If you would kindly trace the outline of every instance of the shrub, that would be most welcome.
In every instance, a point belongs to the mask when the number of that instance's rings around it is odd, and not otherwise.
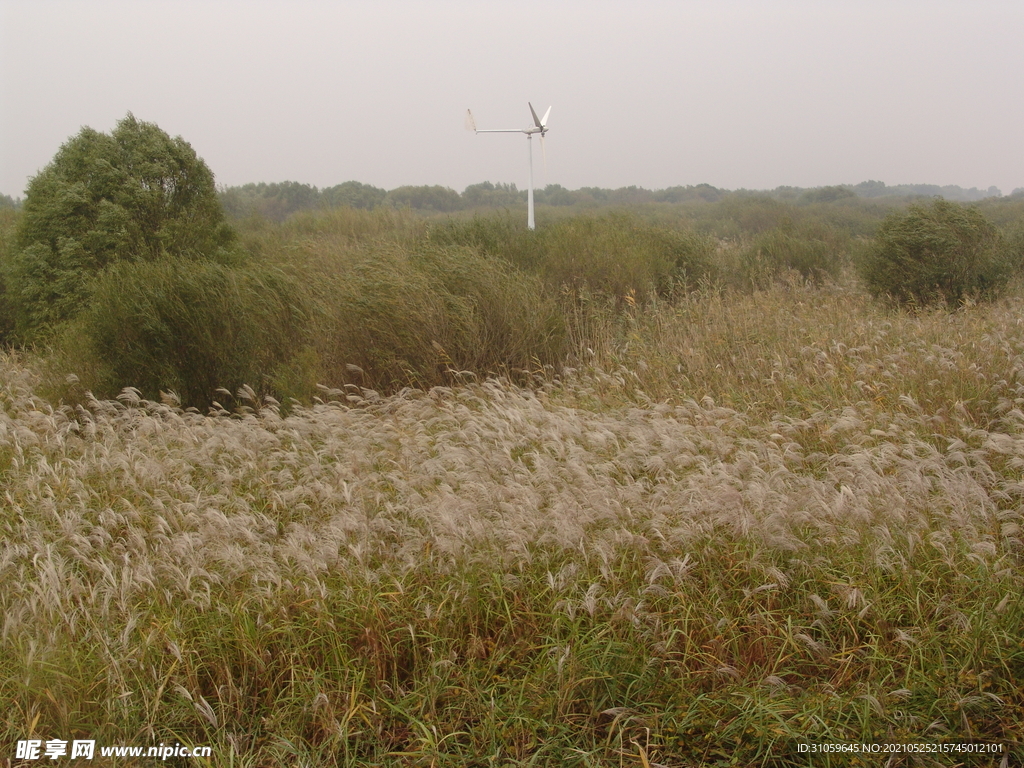
[[[540,281],[498,260],[468,248],[421,248],[412,255],[412,264],[425,274],[442,297],[453,330],[445,350],[451,360],[463,369],[483,372],[509,368],[528,368],[533,362],[554,363],[561,359],[564,331],[562,317],[553,300],[547,297]]]
[[[418,249],[397,244],[380,243],[345,248],[322,241],[307,244],[301,268],[315,313],[309,339],[321,367],[320,382],[334,386],[347,382],[389,392],[404,386],[429,386],[451,382],[451,370],[481,374],[506,372],[560,361],[566,333],[554,299],[547,298],[539,280],[470,247],[421,245]]]
[[[431,242],[469,245],[508,261],[521,269],[538,274],[552,290],[585,291],[621,298],[628,295],[643,299],[649,291],[668,293],[677,283],[694,284],[714,274],[714,242],[707,237],[650,224],[632,215],[616,213],[599,216],[574,216],[558,220],[532,232],[509,216],[476,217],[467,221],[451,221],[430,231]]]
[[[825,203],[833,203],[837,201],[852,198],[856,198],[856,192],[848,186],[827,186],[808,190],[802,193],[798,198],[798,202],[802,204]]]
[[[7,207],[0,204],[0,266],[9,263],[18,219],[18,213],[14,207]],[[14,318],[7,292],[6,281],[2,269],[0,269],[0,343],[6,343],[14,333]]]
[[[150,262],[124,262],[113,265],[96,281],[90,306],[65,328],[56,341],[64,359],[63,365],[81,377],[83,385],[99,396],[112,396],[125,386],[136,386],[146,398],[157,399],[161,391],[175,391],[184,405],[207,407],[219,387],[234,391],[245,383],[264,393],[270,391],[270,375],[301,349],[306,324],[297,282],[278,270],[234,268],[208,261],[162,259]]]
[[[573,290],[584,289],[618,297],[632,295],[643,301],[651,291],[667,294],[678,281],[694,284],[712,272],[710,240],[650,225],[631,215],[611,214],[597,217],[581,216],[562,220],[543,230],[543,260],[539,266],[541,274],[550,285]]]
[[[810,222],[797,226],[787,222],[780,226],[757,236],[742,255],[740,268],[742,280],[747,286],[764,287],[788,271],[796,271],[805,279],[819,282],[828,277],[835,277],[840,270],[848,239],[841,236],[830,226]]]
[[[130,113],[109,135],[86,128],[61,147],[51,163],[29,182],[12,255],[3,264],[9,298],[20,338],[30,341],[42,328],[69,318],[86,305],[94,277],[109,265],[119,261],[158,258],[165,254],[176,256],[212,256],[232,240],[232,232],[224,222],[211,171],[182,138],[171,138],[154,124],[137,121]]]
[[[860,267],[861,275],[870,291],[876,296],[888,298],[903,306],[923,306],[937,304],[956,307],[969,300],[992,299],[1005,286],[1011,274],[1011,259],[1007,246],[994,225],[976,209],[939,199],[928,205],[912,205],[905,212],[893,212],[881,224],[877,232],[874,245],[867,253]]]
[[[758,235],[776,228],[793,219],[796,212],[794,205],[760,194],[735,192],[723,197],[720,202],[703,210],[699,223],[700,229],[723,239],[739,239]]]
[[[500,214],[476,215],[468,219],[451,219],[431,226],[427,235],[428,242],[440,246],[468,246],[480,252],[500,258],[522,270],[537,272],[543,259],[541,232],[529,230],[522,216],[505,212]]]

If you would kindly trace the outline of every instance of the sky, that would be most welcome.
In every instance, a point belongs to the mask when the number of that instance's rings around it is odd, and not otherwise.
[[[530,101],[541,115],[551,105],[545,157],[534,140],[535,185],[662,188],[703,183],[726,189],[824,186],[878,180],[891,185],[919,183],[1011,190],[1024,187],[1024,5],[1020,0],[502,0],[0,0],[0,193],[21,197],[27,183],[83,125],[109,132],[128,112],[188,141],[224,186],[292,180],[325,188],[351,179],[387,189],[405,185],[442,185],[460,191],[480,181],[528,184],[528,145],[523,134],[474,134],[464,128],[467,107],[480,128],[527,127]]]

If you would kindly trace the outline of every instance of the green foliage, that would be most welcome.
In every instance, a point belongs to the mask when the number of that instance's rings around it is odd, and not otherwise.
[[[0,266],[9,263],[14,246],[14,239],[19,216],[17,210],[13,207],[8,208],[0,206]],[[5,276],[2,269],[0,269],[0,343],[8,342],[14,332],[14,319],[7,293]]]
[[[382,204],[387,194],[386,190],[356,181],[348,181],[321,191],[322,206],[327,207],[338,207],[342,206],[360,209],[373,210]]]
[[[428,241],[440,246],[455,245],[474,247],[483,253],[498,257],[526,271],[536,272],[543,257],[543,248],[539,232],[528,230],[522,216],[514,215],[509,211],[502,214],[476,215],[469,219],[450,219],[430,227],[427,234]]]
[[[382,207],[369,210],[347,207],[298,212],[283,222],[277,223],[256,216],[236,222],[240,247],[254,258],[260,258],[266,254],[273,254],[283,264],[289,260],[284,252],[300,244],[329,243],[332,247],[384,240],[395,242],[415,241],[423,227],[422,222],[411,212]]]
[[[466,187],[461,196],[462,207],[467,208],[492,207],[516,207],[524,204],[526,197],[526,192],[522,192],[517,189],[515,184],[494,184],[490,182],[485,182]]]
[[[543,189],[539,190],[535,190],[535,200],[538,205],[544,204],[554,206],[570,206],[575,205],[578,201],[578,195],[559,184],[549,184]]]
[[[136,386],[145,396],[157,398],[161,391],[173,390],[187,406],[207,407],[219,387],[234,390],[246,383],[266,392],[267,374],[288,360],[298,347],[304,325],[295,284],[279,271],[234,268],[208,261],[159,260],[144,262],[121,262],[106,270],[96,283],[91,304],[56,342],[71,356],[78,350],[85,351],[94,367],[93,378],[87,384],[98,393],[118,392],[124,386]]]
[[[50,407],[17,355],[0,354],[6,551],[0,679],[6,741],[80,731],[112,744],[140,740],[223,745],[222,764],[392,765],[807,765],[803,743],[986,742],[1013,764],[1024,728],[1024,575],[1021,571],[1020,455],[1024,455],[1024,420],[1013,401],[1024,396],[1021,298],[947,312],[890,313],[850,281],[786,281],[784,270],[835,266],[849,244],[827,210],[869,210],[850,198],[834,203],[749,203],[767,216],[729,243],[691,234],[681,213],[666,227],[650,214],[564,217],[530,233],[516,215],[437,223],[403,211],[342,209],[243,223],[242,243],[255,254],[245,267],[169,258],[114,263],[98,277],[90,308],[62,327],[61,351],[82,354],[81,383],[103,398],[134,382],[149,393],[173,388],[199,406],[213,387],[252,387],[308,401],[317,394],[336,402],[283,412],[271,402],[203,416],[123,392],[118,403],[82,398],[82,408]],[[609,299],[665,268],[675,281],[691,259],[711,272],[755,247],[775,283],[753,293],[708,287],[628,307]],[[467,382],[486,372],[557,364],[575,364],[530,390],[499,380],[377,398],[404,385]],[[1020,260],[1022,242],[1007,208],[1004,256]],[[564,285],[607,296],[574,305],[554,298]],[[585,345],[573,324],[582,304],[589,324]]]
[[[233,218],[259,217],[273,221],[280,222],[297,211],[313,209],[319,206],[321,196],[316,187],[291,181],[270,184],[260,183],[228,188],[219,192],[219,197],[226,213]]]
[[[976,209],[940,199],[928,205],[912,205],[904,212],[893,213],[879,226],[874,245],[867,253],[861,265],[861,275],[873,295],[886,297],[903,306],[923,306],[941,303],[954,309],[969,300],[990,299],[997,295],[1010,278],[1012,266],[1009,250],[996,227]]]
[[[100,395],[116,394],[123,386],[136,386],[146,397],[158,399],[160,391],[174,391],[184,405],[206,407],[221,387],[233,391],[246,383],[265,393],[269,388],[269,374],[291,358],[300,347],[305,326],[297,282],[278,270],[262,268],[239,269],[207,261],[166,260],[121,262],[111,266],[96,282],[89,307],[54,340],[69,364],[77,364],[85,386]]]
[[[656,202],[677,203],[694,201],[709,202],[716,202],[722,198],[725,192],[705,183],[694,186],[677,186],[655,191],[652,196]]]
[[[597,216],[574,216],[558,220],[533,231],[528,230],[519,218],[509,215],[485,217],[479,216],[467,221],[451,221],[430,230],[430,238],[435,243],[469,245],[504,259],[522,269],[539,275],[552,291],[584,291],[623,298],[627,295],[641,300],[652,291],[666,295],[678,283],[693,285],[714,275],[714,244],[709,238],[650,224],[632,214],[613,213]]]
[[[216,765],[494,766],[874,765],[873,757],[809,760],[800,744],[985,743],[1001,749],[967,764],[1017,764],[1024,730],[1024,573],[1021,569],[1020,455],[1024,455],[1024,421],[1011,399],[1021,395],[1024,341],[1020,299],[975,307],[970,312],[889,313],[851,285],[800,285],[752,294],[706,291],[651,305],[594,357],[615,364],[553,379],[534,392],[495,381],[378,399],[368,395],[282,414],[274,405],[202,416],[123,393],[119,403],[89,400],[78,410],[48,406],[15,356],[0,354],[6,548],[0,606],[6,621],[0,656],[1,732],[6,742],[79,731],[106,743],[224,744]],[[476,269],[472,252],[426,251],[389,260],[397,266],[434,260],[447,274],[450,257]],[[296,374],[319,365],[316,353],[302,351]]]
[[[580,216],[562,220],[545,229],[542,234],[543,258],[539,266],[540,273],[548,284],[573,291],[584,289],[618,297],[630,296],[642,300],[652,292],[665,295],[671,291],[677,282],[691,285],[711,275],[713,245],[704,238],[650,225],[631,215],[611,214],[597,217]]]
[[[819,188],[808,190],[799,196],[800,203],[831,203],[841,200],[856,197],[856,192],[848,186],[826,186]]]
[[[610,198],[639,201],[627,211],[603,207],[582,216],[569,207],[542,208],[539,230],[529,231],[518,209],[492,215],[436,216],[437,208],[475,201],[482,207],[523,193],[510,186],[485,183],[469,187],[462,196],[441,187],[406,187],[389,194],[389,205],[355,205],[360,195],[383,197],[383,190],[349,182],[323,191],[293,183],[236,187],[236,203],[251,193],[260,205],[278,200],[291,211],[281,222],[264,213],[237,220],[236,262],[200,260],[177,264],[162,250],[160,257],[110,259],[85,290],[87,311],[52,337],[69,371],[99,396],[114,396],[123,386],[136,386],[152,399],[162,390],[176,390],[186,404],[203,406],[216,397],[216,389],[250,385],[258,393],[308,403],[326,388],[356,386],[388,394],[407,386],[428,387],[481,376],[589,361],[615,337],[618,355],[639,347],[636,337],[654,332],[643,323],[666,298],[677,311],[695,295],[736,287],[767,290],[797,273],[811,283],[841,279],[851,251],[867,249],[870,236],[893,204],[854,197],[844,188],[825,188],[816,197],[794,187],[771,195],[721,192],[705,185],[672,190],[683,202],[652,201],[646,189],[582,190],[573,205],[605,205]],[[80,275],[93,266],[83,240],[68,237],[55,245],[59,261],[40,243],[21,250],[21,264],[60,262],[32,284],[34,305],[59,316],[78,317],[82,300]],[[1003,263],[1024,260],[1024,237],[1013,237],[1018,201],[986,201],[1006,231]],[[733,340],[726,339],[711,357],[715,371],[729,369]],[[683,376],[694,361],[669,355],[663,363]],[[335,202],[352,197],[348,204],[325,208],[328,192]],[[0,299],[0,332],[9,305]],[[672,347],[692,351],[698,347],[690,340]],[[660,367],[653,358],[640,367]]]
[[[461,206],[461,198],[455,190],[437,185],[431,186],[402,186],[388,192],[384,202],[388,205],[397,208],[410,208],[416,210],[447,213],[459,210]]]
[[[302,269],[316,314],[309,342],[321,363],[322,380],[337,386],[346,381],[374,389],[392,391],[406,385],[427,386],[451,382],[451,371],[469,371],[480,375],[528,369],[535,364],[556,364],[564,356],[565,327],[554,301],[546,297],[538,280],[471,248],[454,246],[409,248],[385,243],[349,249],[321,242],[309,247]]]
[[[164,256],[213,256],[230,244],[233,234],[224,222],[211,171],[182,138],[172,138],[153,124],[138,121],[130,114],[109,135],[86,128],[60,148],[52,162],[29,183],[12,256],[3,264],[8,296],[19,336],[27,342],[49,325],[69,318],[86,305],[94,278],[112,263],[128,260],[151,260]]]
[[[819,282],[828,277],[835,277],[839,274],[846,248],[846,239],[829,226],[820,224],[806,224],[799,226],[787,222],[782,225],[757,236],[743,254],[739,272],[740,282],[748,286],[764,287],[789,271],[797,271],[803,278]]]
[[[219,196],[226,212],[233,220],[260,219],[280,223],[297,214],[344,207],[369,210],[379,207],[387,194],[385,190],[355,181],[349,181],[321,190],[311,185],[290,181],[275,183],[253,183],[220,189]]]
[[[998,198],[989,198],[977,204],[977,209],[981,212],[994,224],[1002,230],[1013,229],[1024,224],[1024,190],[1020,190],[1016,194]]]
[[[162,260],[113,264],[95,281],[90,304],[53,339],[61,370],[77,374],[81,388],[109,398],[131,385],[153,400],[172,389],[186,405],[206,408],[222,388],[233,392],[247,384],[258,394],[310,403],[320,385],[339,387],[347,383],[384,392],[452,383],[455,373],[510,373],[558,363],[565,357],[566,326],[556,301],[547,295],[540,280],[471,247],[431,245],[411,236],[401,236],[401,215],[393,211],[338,210],[322,215],[302,214],[268,231],[243,229],[242,241],[253,253],[248,264],[233,266],[208,261]],[[390,225],[393,238],[381,237]]]
[[[999,189],[993,186],[983,190],[974,187],[967,189],[955,185],[909,184],[887,186],[884,182],[872,180],[859,183],[851,188],[858,196],[871,198],[884,197],[905,197],[914,198],[942,196],[947,199],[963,202],[973,202],[988,198],[998,197],[1002,194]]]
[[[763,234],[793,221],[796,209],[792,205],[765,195],[755,195],[734,193],[723,198],[718,204],[703,212],[701,229],[707,231],[721,238],[736,239]]]

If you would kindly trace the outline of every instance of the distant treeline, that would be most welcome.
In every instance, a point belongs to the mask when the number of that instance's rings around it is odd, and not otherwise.
[[[441,213],[488,208],[502,208],[525,203],[527,192],[512,184],[484,182],[468,186],[461,194],[450,188],[437,185],[403,186],[390,191],[356,181],[349,181],[323,189],[294,181],[257,183],[220,188],[219,195],[226,214],[235,219],[254,215],[280,222],[295,212],[342,207],[370,210],[383,206]],[[753,195],[800,203],[826,203],[849,198],[921,198],[942,197],[950,201],[973,202],[1004,195],[994,186],[984,190],[953,185],[912,184],[888,185],[880,181],[866,181],[855,185],[839,185],[811,188],[780,186],[773,190],[728,190],[705,184],[676,186],[655,191],[635,186],[609,189],[588,186],[573,191],[554,183],[534,192],[537,204],[580,208],[658,203],[717,202],[727,195]],[[18,209],[23,200],[0,193],[0,209]],[[1014,190],[1010,197],[1024,197],[1023,187]]]
[[[254,215],[278,222],[299,211],[345,207],[370,210],[383,206],[441,213],[487,208],[501,208],[523,204],[527,193],[513,184],[484,182],[468,186],[462,193],[440,185],[402,186],[390,191],[355,181],[349,181],[323,189],[293,181],[274,183],[253,183],[220,189],[219,194],[226,213],[233,218],[243,218]],[[541,205],[578,207],[621,206],[654,203],[717,202],[729,195],[755,195],[806,204],[835,202],[844,198],[907,198],[940,196],[951,201],[972,202],[1003,195],[995,186],[983,190],[952,185],[908,184],[890,186],[880,181],[866,181],[855,185],[840,185],[811,188],[781,186],[773,190],[725,190],[706,184],[676,186],[655,191],[635,186],[612,189],[589,187],[571,190],[555,183],[535,191],[536,202]],[[1010,196],[1024,198],[1024,188],[1018,188]],[[6,197],[0,200],[0,206],[16,202]]]

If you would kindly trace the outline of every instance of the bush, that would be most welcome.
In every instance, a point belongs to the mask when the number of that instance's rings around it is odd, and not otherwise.
[[[748,287],[764,287],[789,271],[798,272],[804,279],[820,282],[829,277],[836,277],[842,268],[842,261],[848,246],[847,239],[827,225],[810,222],[797,226],[787,222],[781,226],[756,236],[749,248],[744,251],[740,260],[741,281]]]
[[[738,240],[764,233],[790,222],[797,213],[794,205],[760,194],[734,192],[724,197],[720,202],[701,211],[698,224],[700,229],[723,239]]]
[[[928,205],[913,205],[903,212],[894,212],[884,220],[877,231],[874,245],[867,253],[860,267],[861,275],[872,294],[890,299],[903,306],[923,306],[941,304],[954,308],[970,300],[992,299],[1007,284],[1012,272],[1012,255],[996,227],[976,209],[939,199]]]
[[[160,391],[174,391],[185,406],[207,407],[220,387],[234,391],[245,383],[264,393],[271,390],[270,374],[285,364],[302,348],[306,324],[297,282],[279,271],[234,268],[207,261],[161,259],[153,262],[123,262],[111,266],[95,283],[91,305],[63,329],[56,342],[64,366],[80,376],[82,385],[101,397],[111,397],[127,385],[137,387],[148,399],[158,399]]]
[[[650,292],[666,295],[679,283],[694,284],[712,274],[713,245],[709,239],[650,225],[632,216],[613,214],[597,217],[582,216],[561,220],[543,231],[544,258],[539,271],[550,285],[573,290],[584,289],[618,297],[632,296],[644,301]]]
[[[453,218],[431,225],[427,234],[428,242],[441,247],[454,245],[471,247],[479,252],[500,258],[520,269],[536,273],[543,260],[542,231],[529,231],[522,216],[506,212],[489,215],[475,215],[470,219]]]
[[[378,390],[393,391],[405,386],[430,386],[452,382],[450,371],[471,371],[477,374],[501,373],[559,362],[564,352],[565,329],[554,299],[547,298],[539,280],[470,247],[424,245],[413,247],[383,243],[347,248],[321,241],[307,244],[300,268],[315,312],[309,336],[320,369],[314,374],[321,383],[337,386],[347,382]]]
[[[11,256],[18,218],[18,211],[13,207],[7,207],[0,205],[0,266],[9,263]],[[0,343],[7,343],[14,333],[14,318],[7,293],[6,282],[2,269],[0,272]]]
[[[8,297],[20,339],[30,341],[44,328],[72,317],[86,305],[94,278],[109,265],[122,260],[155,259],[164,256],[213,256],[232,241],[232,232],[224,222],[211,171],[182,138],[173,139],[155,125],[138,121],[130,113],[109,135],[86,128],[59,149],[52,162],[29,183],[11,257],[3,265]]]
[[[469,245],[506,260],[521,269],[539,275],[552,291],[585,291],[622,298],[629,295],[642,301],[651,290],[665,295],[678,284],[692,285],[714,275],[714,243],[710,238],[650,224],[632,215],[616,213],[599,216],[575,216],[559,220],[532,231],[510,216],[475,217],[467,221],[452,221],[431,230],[430,239],[434,243]]]

